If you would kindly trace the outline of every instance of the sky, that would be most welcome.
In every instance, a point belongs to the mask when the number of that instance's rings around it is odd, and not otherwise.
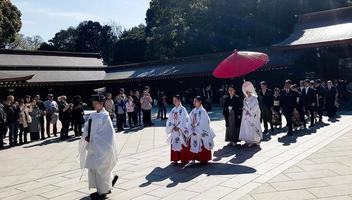
[[[148,8],[150,0],[12,0],[12,2],[22,12],[22,27],[20,33],[29,36],[39,35],[46,41],[50,39],[59,31],[63,29],[66,29],[71,26],[76,26],[81,22],[85,20],[91,20],[98,21],[102,24],[110,24],[113,22],[120,25],[124,28],[127,29],[142,23],[145,24],[145,15]]]

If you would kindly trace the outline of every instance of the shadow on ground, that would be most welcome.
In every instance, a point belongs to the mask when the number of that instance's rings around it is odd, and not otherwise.
[[[23,148],[29,148],[34,147],[47,145],[55,143],[68,142],[73,142],[80,139],[80,137],[71,137],[63,141],[61,141],[59,137],[54,137],[43,141],[40,143],[35,144],[31,145],[23,146]]]
[[[282,137],[278,138],[278,142],[283,144],[284,146],[288,146],[297,142],[298,138],[303,137],[307,135],[315,134],[317,131],[317,130],[327,126],[329,126],[329,124],[323,122],[321,123],[316,123],[315,126],[308,129],[305,129],[295,130],[292,135],[286,135]]]
[[[255,169],[250,167],[239,165],[230,164],[222,163],[207,163],[209,164],[202,165],[200,164],[194,167],[185,167],[182,165],[169,165],[163,168],[159,167],[154,168],[145,178],[146,182],[141,184],[140,187],[146,187],[155,182],[160,182],[169,179],[173,181],[165,187],[174,187],[181,183],[185,183],[190,181],[202,175],[210,176],[219,175],[227,175],[242,174],[246,174],[255,173],[256,171]]]
[[[234,146],[225,146],[221,149],[215,150],[213,156],[214,156],[213,161],[219,161],[225,158],[229,157],[234,156],[230,161],[231,163],[238,164],[242,163],[251,158],[262,149],[260,148],[262,147],[258,146],[249,147],[238,145]]]

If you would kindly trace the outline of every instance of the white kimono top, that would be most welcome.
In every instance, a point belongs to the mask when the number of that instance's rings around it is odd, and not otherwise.
[[[214,132],[210,126],[210,119],[206,110],[201,106],[201,107],[193,109],[190,114],[190,119],[188,124],[190,144],[190,151],[193,153],[197,153],[201,152],[201,149],[202,145],[205,149],[209,150],[213,149],[214,145],[214,141],[213,140],[215,136]]]
[[[80,141],[80,168],[96,169],[95,170],[103,169],[108,171],[113,169],[117,162],[117,143],[115,135],[115,131],[113,127],[112,122],[107,111],[104,109],[98,113],[98,112],[91,113],[87,120],[87,122],[85,123],[83,135]],[[90,142],[88,144],[85,140],[85,137],[88,136],[88,123],[89,119],[92,119],[90,138]]]
[[[253,96],[249,96],[251,97],[245,97],[244,102],[242,117],[241,125],[240,130],[239,139],[246,142],[247,143],[255,144],[260,143],[260,142],[263,137],[261,125],[260,120],[261,113],[258,102],[257,97]]]
[[[187,146],[186,139],[188,135],[188,127],[189,117],[186,108],[181,105],[179,107],[175,107],[170,111],[168,119],[166,123],[166,127],[167,141],[171,145],[171,149],[174,151],[181,151],[182,149],[182,145]],[[175,127],[179,128],[179,130],[177,131],[173,130],[174,128]]]

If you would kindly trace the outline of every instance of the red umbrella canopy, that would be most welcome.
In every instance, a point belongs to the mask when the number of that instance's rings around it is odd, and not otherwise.
[[[269,59],[268,55],[263,53],[258,52],[240,51],[236,51],[221,62],[213,72],[213,75],[218,78],[230,78],[239,77],[247,74],[256,70],[266,64],[269,60]]]

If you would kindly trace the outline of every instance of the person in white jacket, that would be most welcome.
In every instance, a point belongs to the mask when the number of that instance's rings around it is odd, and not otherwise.
[[[190,160],[189,155],[189,148],[187,144],[188,128],[189,117],[186,108],[181,104],[182,99],[180,95],[175,95],[173,98],[173,102],[175,106],[170,112],[168,116],[169,116],[166,123],[166,133],[168,138],[167,141],[171,146],[171,161],[176,165],[180,160],[183,164],[187,164]]]
[[[89,188],[96,188],[97,192],[91,194],[90,196],[92,200],[105,199],[107,194],[111,193],[112,188],[117,180],[117,175],[113,176],[112,171],[117,162],[117,145],[115,133],[109,113],[104,109],[104,97],[100,95],[93,95],[92,98],[94,110],[97,111],[90,114],[84,128],[84,132],[80,142],[80,164],[81,168],[88,168],[88,176]]]
[[[247,81],[242,85],[242,90],[245,96],[243,103],[243,109],[241,125],[240,130],[239,140],[245,141],[246,145],[250,147],[254,145],[259,145],[263,137],[261,125],[260,120],[261,112],[260,110],[256,92],[254,87],[252,83],[248,81]]]

